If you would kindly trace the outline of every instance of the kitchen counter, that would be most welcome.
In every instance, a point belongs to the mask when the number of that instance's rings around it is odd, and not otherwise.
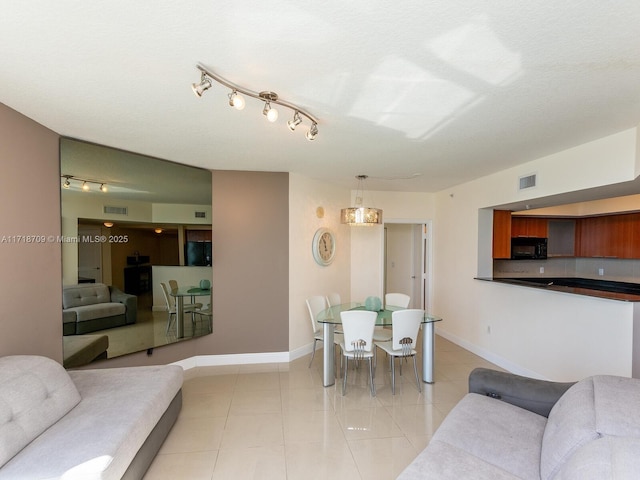
[[[548,290],[558,292],[582,295],[603,298],[614,300],[633,302],[640,302],[640,284],[626,282],[568,277],[526,277],[522,278],[517,277],[513,278],[476,278],[479,280],[496,282]]]

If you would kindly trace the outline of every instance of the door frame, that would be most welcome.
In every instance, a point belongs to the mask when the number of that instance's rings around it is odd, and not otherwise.
[[[426,244],[424,251],[423,265],[425,265],[424,277],[424,281],[426,285],[424,289],[424,306],[427,311],[431,308],[433,295],[433,270],[432,251],[433,235],[432,220],[426,219],[385,219],[383,226],[387,224],[399,224],[422,225],[426,229],[425,236]],[[381,264],[382,273],[381,280],[380,291],[383,292],[383,297],[386,292],[386,230],[383,229]]]

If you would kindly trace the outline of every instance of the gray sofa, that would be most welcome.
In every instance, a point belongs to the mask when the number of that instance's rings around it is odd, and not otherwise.
[[[181,410],[183,371],[179,366],[156,366],[74,371],[67,372],[60,364],[48,358],[37,356],[8,356],[0,358],[0,480],[34,480],[41,479],[90,480],[141,479],[148,468]]]
[[[401,474],[397,479],[516,479],[573,480],[640,479],[640,380],[613,376],[593,376],[575,383],[558,383],[541,381],[486,369],[475,369],[469,377],[469,392],[452,410],[435,433],[429,444]]]
[[[114,287],[99,283],[83,283],[83,284],[63,286],[63,335],[71,335],[82,334],[135,323],[137,316],[137,296],[127,294]]]

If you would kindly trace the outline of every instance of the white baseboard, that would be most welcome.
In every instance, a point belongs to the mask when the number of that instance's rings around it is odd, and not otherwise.
[[[262,353],[240,354],[216,355],[205,355],[195,356],[172,363],[172,365],[180,365],[185,371],[193,368],[211,366],[241,365],[252,364],[279,363],[288,363],[311,353],[313,348],[313,343],[310,343],[294,350],[290,352],[274,352]],[[316,355],[321,350],[321,346],[316,349]]]
[[[548,380],[549,379],[538,373],[525,368],[490,351],[469,342],[455,335],[436,327],[436,334],[469,351],[494,364],[512,373],[519,375],[537,379]]]

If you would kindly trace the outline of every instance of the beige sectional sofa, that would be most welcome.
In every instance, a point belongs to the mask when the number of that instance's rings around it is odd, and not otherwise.
[[[399,476],[400,480],[426,479],[441,480],[479,479],[574,480],[628,480],[640,478],[640,380],[613,376],[591,376],[572,385],[540,381],[485,369],[478,369],[470,375],[470,392],[452,410],[435,433],[428,446]]]
[[[156,366],[74,371],[67,372],[60,364],[48,358],[37,356],[8,356],[0,358],[0,480],[35,480],[39,479],[92,480],[141,479],[148,468],[181,410],[183,371],[179,366]]]

